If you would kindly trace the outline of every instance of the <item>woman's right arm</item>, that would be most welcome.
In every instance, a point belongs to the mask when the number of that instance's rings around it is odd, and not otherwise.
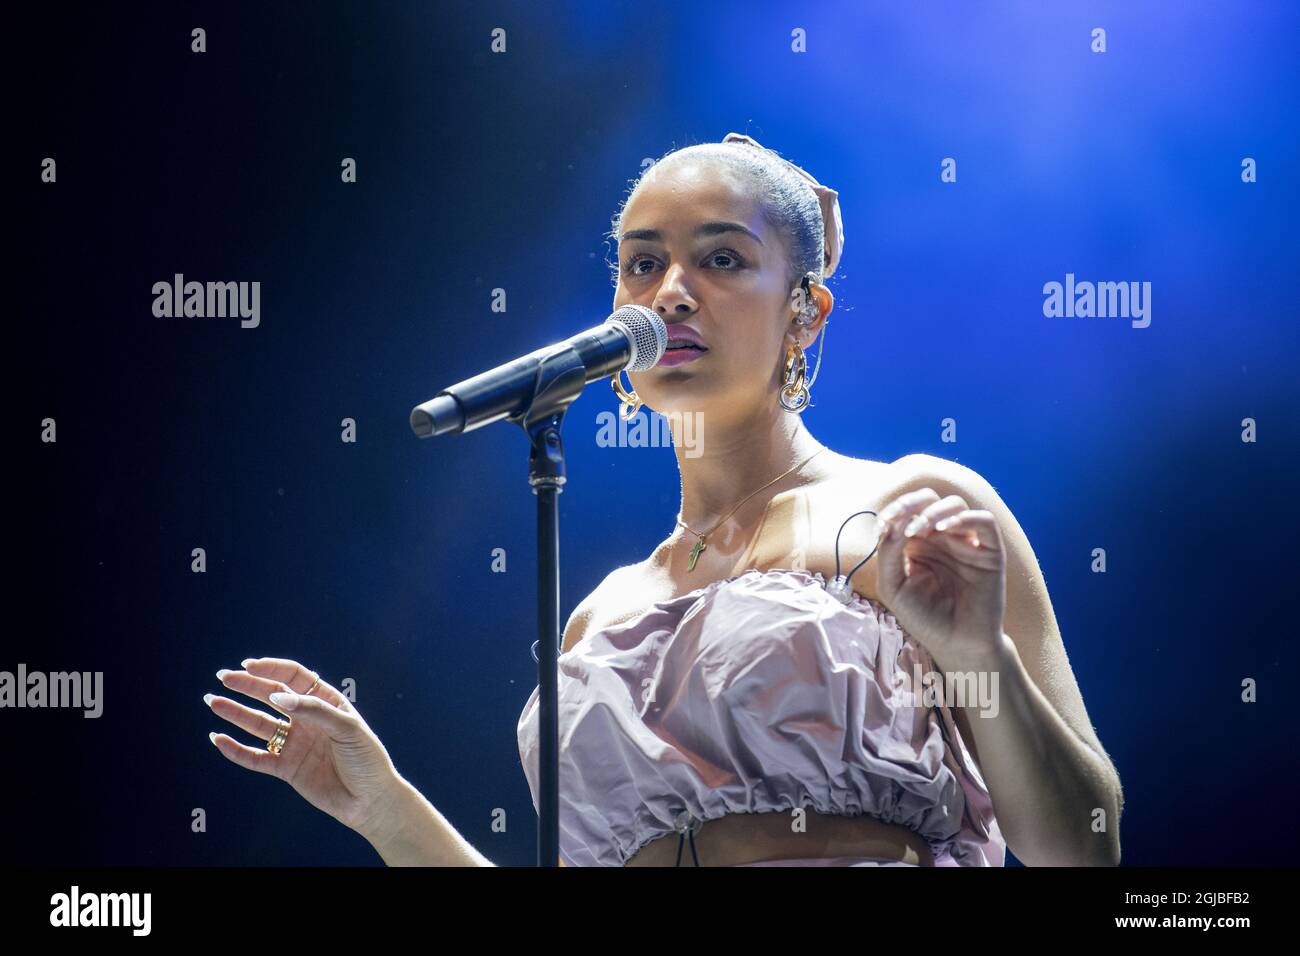
[[[453,828],[432,804],[414,787],[402,778],[398,777],[385,807],[374,816],[375,823],[356,827],[389,866],[494,866]],[[568,620],[561,643],[562,653],[569,650],[586,634],[595,610],[594,592],[579,604]],[[566,865],[560,856],[558,866]]]
[[[435,807],[414,787],[398,776],[386,804],[373,818],[375,822],[354,828],[366,838],[389,866],[494,866],[452,827]],[[561,642],[561,651],[566,652],[585,636],[595,613],[598,589],[581,602],[568,619]],[[565,867],[562,855],[557,862],[558,867]]]
[[[367,839],[388,866],[495,866],[451,826],[439,811],[413,786],[403,778],[397,777],[387,803],[378,810],[372,823],[356,827],[358,832]]]
[[[270,705],[290,717],[287,737],[278,753],[246,745],[225,734],[209,735],[220,752],[235,764],[283,779],[310,803],[365,837],[389,866],[491,866],[397,770],[381,742],[346,696],[297,661],[275,658],[249,659],[244,662],[245,671],[222,670],[217,674],[225,687]],[[225,697],[204,695],[212,712],[266,742],[285,721]]]
[[[452,827],[435,807],[414,786],[397,776],[395,785],[383,809],[375,815],[373,823],[356,827],[357,831],[366,838],[389,866],[494,866]],[[561,642],[561,651],[565,653],[584,637],[593,617],[595,607],[595,591],[579,604],[568,620]],[[560,856],[557,866],[566,866]]]

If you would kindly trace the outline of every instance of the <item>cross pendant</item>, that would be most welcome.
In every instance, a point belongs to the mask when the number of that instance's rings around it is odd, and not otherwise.
[[[700,538],[694,546],[690,554],[688,566],[688,572],[693,571],[699,555],[706,547],[703,538]]]

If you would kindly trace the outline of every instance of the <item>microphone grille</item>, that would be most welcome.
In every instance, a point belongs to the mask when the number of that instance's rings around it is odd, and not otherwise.
[[[610,315],[605,322],[623,327],[632,343],[631,358],[626,371],[642,371],[656,366],[666,350],[667,332],[663,319],[652,309],[638,305],[625,305]]]

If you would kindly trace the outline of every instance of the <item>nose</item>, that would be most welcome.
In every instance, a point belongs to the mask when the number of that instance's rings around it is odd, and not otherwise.
[[[668,268],[654,298],[652,307],[663,316],[670,311],[680,314],[694,312],[697,306],[684,281],[685,270],[682,265],[675,263]]]

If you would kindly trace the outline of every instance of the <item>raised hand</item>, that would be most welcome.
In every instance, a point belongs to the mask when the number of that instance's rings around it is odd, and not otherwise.
[[[242,661],[245,671],[220,670],[217,675],[226,688],[269,705],[289,718],[289,729],[279,754],[245,745],[224,734],[210,735],[221,754],[240,766],[283,779],[314,806],[361,833],[380,827],[402,781],[384,746],[344,695],[297,661],[275,658],[261,658]],[[225,697],[204,695],[214,713],[263,741],[270,741],[282,719]]]
[[[888,607],[903,628],[927,649],[938,664],[955,669],[979,668],[995,654],[1002,638],[1005,591],[1006,554],[1000,530],[993,515],[988,510],[971,510],[964,499],[956,494],[942,498],[930,487],[900,494],[880,511],[881,537],[879,541],[877,587],[881,601]]]

